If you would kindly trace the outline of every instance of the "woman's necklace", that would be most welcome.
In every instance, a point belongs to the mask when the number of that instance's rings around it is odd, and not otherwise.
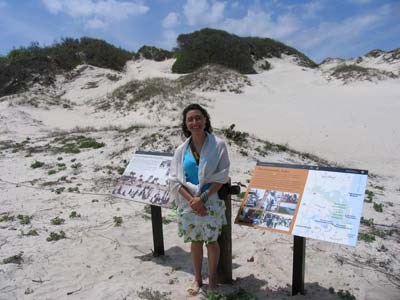
[[[194,138],[193,140],[193,136],[190,142],[190,148],[193,155],[197,163],[198,165],[199,163],[200,158],[200,154],[204,141],[204,140],[199,143],[195,143]]]

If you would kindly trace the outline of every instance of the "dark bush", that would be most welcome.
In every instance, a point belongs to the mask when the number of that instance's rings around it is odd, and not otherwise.
[[[116,47],[102,40],[83,37],[81,39],[65,38],[49,47],[41,46],[37,43],[33,43],[28,47],[21,47],[10,51],[6,57],[1,57],[0,62],[0,97],[16,93],[25,90],[34,83],[39,83],[43,85],[50,85],[54,82],[56,74],[71,70],[80,64],[86,63],[94,66],[113,69],[118,71],[122,70],[126,62],[134,56],[128,51]]]
[[[284,44],[271,39],[250,37],[242,38],[224,31],[206,28],[192,33],[179,35],[177,40],[178,44],[176,51],[176,55],[177,59],[171,70],[176,73],[188,73],[193,71],[205,64],[219,64],[246,74],[256,73],[253,67],[255,61],[262,58],[279,57],[283,54],[297,56],[299,65],[307,67],[315,67],[317,66],[313,61],[303,54],[295,49]],[[270,67],[265,64],[265,68]]]
[[[138,59],[142,56],[146,59],[158,61],[162,61],[173,57],[173,52],[168,51],[163,49],[145,45],[139,49],[137,54],[135,56],[136,59]]]

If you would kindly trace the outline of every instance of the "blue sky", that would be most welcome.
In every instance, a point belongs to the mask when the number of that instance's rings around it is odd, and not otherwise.
[[[189,33],[205,27],[222,29],[240,36],[256,36],[276,39],[298,49],[317,62],[327,57],[338,57],[347,58],[362,55],[373,49],[391,50],[400,47],[400,0],[245,0],[239,1],[229,0],[74,0],[0,0],[0,55],[5,55],[15,47],[28,46],[33,40],[43,45],[50,45],[64,37],[78,37],[86,36],[103,39],[110,43],[128,50],[136,51],[144,44],[170,49],[176,45],[176,37],[182,33]]]

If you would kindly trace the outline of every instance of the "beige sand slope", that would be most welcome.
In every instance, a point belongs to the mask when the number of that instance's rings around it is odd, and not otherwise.
[[[156,97],[153,102],[138,103],[135,111],[101,110],[97,105],[119,87],[134,79],[141,80],[157,77],[173,80],[180,77],[169,72],[173,60],[159,63],[144,60],[128,62],[126,72],[117,73],[109,70],[84,66],[71,81],[61,77],[50,91],[38,86],[27,93],[2,98],[0,104],[0,219],[0,260],[21,254],[13,263],[0,263],[0,299],[186,299],[185,289],[192,279],[189,248],[177,235],[177,227],[170,210],[163,209],[163,214],[171,223],[164,225],[165,257],[152,258],[152,232],[148,212],[142,204],[114,198],[109,195],[119,175],[118,169],[123,168],[136,150],[172,151],[180,142],[178,127],[181,108],[189,102],[198,100],[209,108],[216,129],[235,123],[235,129],[252,133],[242,145],[229,141],[232,164],[231,181],[247,184],[257,160],[288,163],[317,164],[322,160],[301,153],[312,153],[340,165],[371,170],[368,188],[373,202],[364,204],[363,216],[373,224],[362,224],[359,231],[375,238],[372,242],[359,241],[355,248],[314,240],[307,240],[306,279],[307,296],[291,297],[292,236],[233,225],[233,268],[234,286],[227,289],[234,292],[240,289],[261,299],[343,299],[347,292],[359,299],[398,299],[400,282],[399,237],[400,178],[398,154],[400,123],[398,119],[400,92],[398,79],[375,82],[352,82],[345,85],[340,81],[328,80],[323,70],[302,69],[287,59],[271,60],[273,70],[249,77],[252,86],[241,87],[243,93],[187,91],[174,103]],[[104,147],[80,149],[80,153],[65,153],[66,144],[75,143],[80,135],[104,143]],[[266,140],[278,143],[287,143],[293,150],[262,152]],[[66,239],[46,242],[51,232],[65,231]],[[18,214],[31,217],[30,224],[21,224]],[[64,219],[63,224],[55,225],[50,221],[57,217]],[[233,216],[239,207],[239,199],[233,200]],[[31,168],[34,161],[45,162],[41,168]],[[115,226],[114,217],[122,217],[122,226]],[[383,213],[373,208],[382,205]],[[80,216],[69,217],[74,210]],[[50,104],[55,98],[60,104]]]

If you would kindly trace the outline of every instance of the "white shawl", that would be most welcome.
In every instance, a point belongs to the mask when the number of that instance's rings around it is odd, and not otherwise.
[[[229,171],[230,163],[226,143],[221,139],[212,134],[208,134],[201,149],[198,174],[199,180],[199,186],[186,181],[183,168],[183,162],[184,154],[190,142],[190,137],[176,149],[171,165],[169,180],[170,186],[170,199],[174,200],[178,208],[189,209],[188,201],[178,192],[181,186],[186,187],[192,195],[200,196],[200,190],[202,186],[208,183],[216,182],[224,184],[229,180]],[[211,198],[218,197],[217,192],[209,197]]]

